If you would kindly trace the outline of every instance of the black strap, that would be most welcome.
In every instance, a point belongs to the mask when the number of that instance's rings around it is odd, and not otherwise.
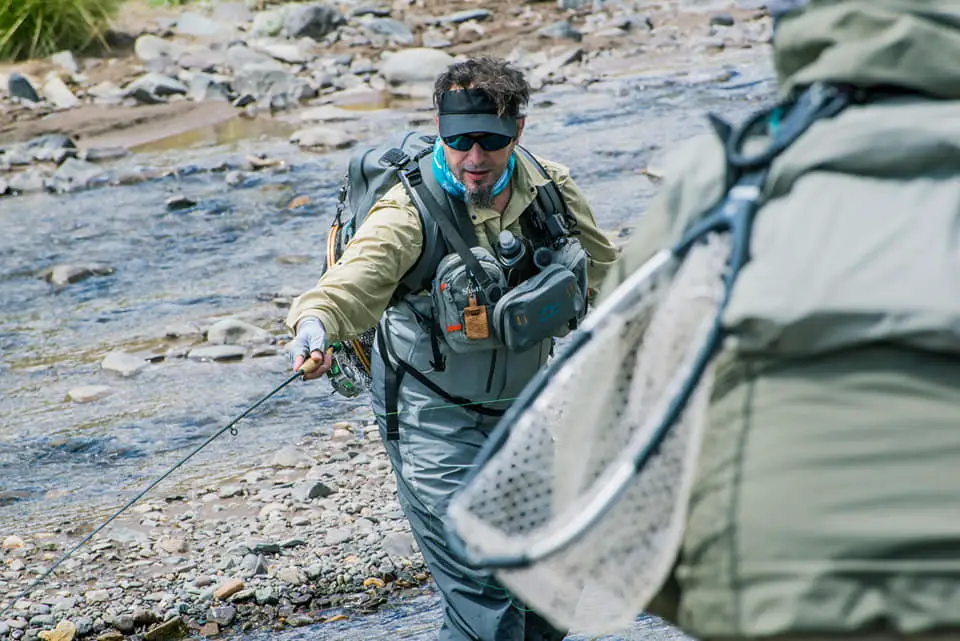
[[[377,331],[377,338],[379,349],[385,365],[384,370],[386,426],[386,440],[399,440],[399,416],[398,405],[399,389],[405,371],[397,372],[390,364],[388,358],[388,350],[383,331]]]
[[[522,146],[517,145],[516,149],[531,163],[548,182],[544,185],[537,186],[537,195],[527,211],[533,215],[525,215],[524,218],[530,218],[537,236],[541,237],[546,243],[556,245],[569,236],[578,234],[576,218],[571,215],[559,189],[546,169],[535,156]]]
[[[439,340],[442,335],[442,330],[440,325],[433,315],[427,316],[420,313],[415,307],[411,305],[410,309],[418,321],[422,328],[429,332],[431,341],[432,359],[430,363],[431,367],[437,372],[441,372],[445,371],[445,359],[440,350]]]
[[[493,303],[501,297],[502,293],[497,285],[480,263],[450,218],[448,208],[441,205],[434,197],[430,189],[418,189],[423,183],[423,177],[419,165],[407,171],[403,171],[399,174],[401,179],[416,207],[422,211],[428,212],[438,224],[445,241],[450,244],[464,262],[470,272],[477,281],[483,291],[486,302]]]
[[[429,325],[432,355],[433,357],[430,363],[432,368],[437,372],[441,372],[445,371],[445,359],[440,349],[440,339],[442,335],[442,330],[439,323],[435,318],[431,318]]]

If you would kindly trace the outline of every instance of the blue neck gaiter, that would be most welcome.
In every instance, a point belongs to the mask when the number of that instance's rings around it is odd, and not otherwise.
[[[438,137],[435,143],[432,166],[434,175],[437,181],[444,190],[451,195],[461,200],[466,200],[466,188],[448,167],[440,138]],[[492,192],[494,196],[500,194],[509,183],[515,168],[515,153],[512,153],[506,169],[493,187]]]

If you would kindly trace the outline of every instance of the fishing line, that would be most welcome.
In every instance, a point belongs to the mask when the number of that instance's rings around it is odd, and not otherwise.
[[[209,444],[229,430],[232,436],[239,435],[235,425],[292,382],[315,370],[319,367],[319,363],[312,359],[307,359],[301,368],[263,397],[226,425],[210,436],[206,440],[150,484],[111,516],[104,522],[58,559],[44,572],[0,611],[0,617],[15,606],[17,602],[26,596],[37,587],[48,577],[68,558],[160,483]]]

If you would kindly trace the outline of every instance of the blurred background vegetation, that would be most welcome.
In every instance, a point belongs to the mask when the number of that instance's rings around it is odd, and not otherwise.
[[[61,50],[83,51],[94,45],[105,45],[111,20],[125,0],[0,0],[0,61],[14,61],[48,56]],[[146,0],[149,6],[174,6],[186,4],[189,0]]]

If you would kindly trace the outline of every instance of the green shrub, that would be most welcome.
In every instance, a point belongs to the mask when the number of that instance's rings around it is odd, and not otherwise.
[[[110,20],[123,0],[0,0],[0,60],[19,60],[29,58],[44,57],[62,50],[81,51],[95,41],[103,42]]]

